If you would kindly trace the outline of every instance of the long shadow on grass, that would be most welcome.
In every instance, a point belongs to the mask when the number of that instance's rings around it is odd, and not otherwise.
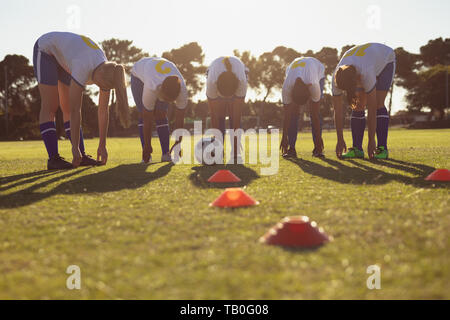
[[[421,188],[449,188],[448,184],[425,181],[426,176],[433,172],[435,169],[426,165],[394,160],[380,161],[358,160],[338,161],[325,158],[320,160],[330,165],[326,166],[319,163],[301,159],[291,159],[289,160],[297,165],[306,173],[343,184],[370,185],[380,185],[395,181]],[[401,174],[390,173],[372,166],[385,167],[405,172],[406,173],[416,175],[412,177]],[[346,165],[346,163],[352,164],[353,166]]]
[[[242,187],[247,185],[254,180],[260,178],[258,174],[253,170],[243,165],[216,165],[212,166],[203,166],[199,167],[197,166],[192,168],[193,172],[189,177],[193,184],[198,187],[203,188],[215,188],[220,189],[234,187]],[[241,179],[241,182],[236,183],[218,184],[208,182],[208,179],[219,170],[229,170]]]
[[[4,191],[23,185],[38,181],[40,179],[55,175],[62,171],[53,171],[43,170],[40,171],[11,176],[5,177],[0,177],[0,192]],[[7,187],[6,184],[10,184]]]
[[[76,170],[71,171],[67,174],[39,183],[5,196],[0,196],[0,208],[16,208],[32,204],[58,194],[79,194],[100,193],[113,192],[128,189],[137,189],[151,182],[167,175],[171,170],[174,164],[170,163],[160,167],[153,172],[147,172],[148,165],[138,164],[120,165],[111,169],[79,177],[62,183],[58,185],[53,189],[47,192],[38,192],[36,191],[58,181],[72,177],[89,169]]]

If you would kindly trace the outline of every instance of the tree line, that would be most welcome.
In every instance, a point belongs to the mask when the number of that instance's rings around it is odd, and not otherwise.
[[[280,125],[282,116],[281,102],[269,102],[270,98],[273,94],[280,93],[284,81],[286,68],[296,58],[302,56],[315,57],[324,64],[326,77],[325,96],[321,108],[322,117],[331,117],[333,113],[330,92],[332,75],[342,55],[354,45],[346,45],[340,49],[325,47],[318,51],[299,52],[294,49],[281,46],[257,56],[248,51],[241,52],[235,49],[234,55],[242,60],[249,69],[249,88],[255,91],[259,98],[246,104],[243,112],[243,116],[259,116],[261,127],[271,124]],[[395,49],[397,57],[397,69],[392,90],[396,87],[406,88],[407,113],[428,111],[443,120],[448,109],[448,74],[450,70],[450,38],[437,38],[422,46],[418,54],[410,53],[402,47]],[[6,56],[0,63],[0,139],[36,139],[40,137],[38,122],[40,106],[40,97],[32,66],[26,57],[13,54]],[[185,79],[191,100],[187,111],[187,118],[206,121],[208,114],[208,107],[204,97],[195,103],[191,97],[198,96],[204,86],[207,67],[204,62],[205,55],[201,46],[197,42],[193,42],[163,53],[162,57],[175,63]],[[133,41],[114,38],[100,42],[108,60],[123,64],[129,74],[134,63],[151,54],[133,45]],[[98,135],[97,121],[96,93],[89,88],[85,91],[82,111],[83,121],[83,129],[88,137]],[[128,129],[122,128],[116,114],[114,93],[111,98],[110,117],[110,136],[125,136],[136,135],[138,116],[136,108],[132,108],[132,126]],[[63,136],[61,113],[57,116],[58,132]],[[392,110],[392,91],[387,108]]]

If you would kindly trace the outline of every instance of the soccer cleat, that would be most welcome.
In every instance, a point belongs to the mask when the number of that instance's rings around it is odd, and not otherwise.
[[[99,161],[97,161],[90,156],[88,155],[83,155],[82,158],[80,165],[80,166],[84,167],[93,166],[100,166],[102,163]]]
[[[364,159],[364,153],[363,151],[356,148],[349,148],[348,152],[346,154],[342,155],[342,159]]]
[[[283,154],[283,158],[288,159],[288,158],[292,158],[296,159],[297,157],[297,153],[295,148],[288,148],[290,149],[286,152],[288,153]]]
[[[48,162],[47,166],[48,170],[66,170],[71,169],[73,168],[72,164],[64,160],[60,155],[56,155],[56,156],[48,160]]]
[[[389,158],[389,153],[387,149],[386,150],[384,146],[379,146],[381,147],[378,147],[375,153],[375,154],[374,158],[380,160],[385,160]]]
[[[173,162],[170,154],[168,153],[166,154],[164,154],[161,159],[161,162]]]

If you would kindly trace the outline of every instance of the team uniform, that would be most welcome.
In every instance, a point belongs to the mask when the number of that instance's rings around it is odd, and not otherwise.
[[[233,56],[229,57],[218,57],[213,61],[207,71],[207,86],[206,93],[208,100],[220,100],[224,102],[220,107],[224,106],[226,109],[224,113],[229,115],[229,119],[230,127],[232,127],[233,121],[233,113],[230,107],[234,99],[245,99],[248,87],[248,76],[249,70],[239,58]],[[232,97],[225,97],[221,95],[218,89],[217,84],[219,77],[224,73],[228,71],[225,63],[226,59],[229,61],[231,66],[231,70],[238,80],[239,81],[237,89]],[[222,133],[224,139],[225,136],[225,116],[221,116],[218,120],[219,129]],[[240,163],[241,141],[240,136],[237,139],[237,154],[238,158],[236,162]],[[230,136],[232,149],[231,154],[234,154],[234,139],[232,135]]]
[[[60,82],[67,86],[70,86],[72,80],[84,88],[86,85],[93,84],[92,77],[94,70],[107,61],[105,54],[97,44],[87,37],[72,33],[66,32],[53,32],[42,35],[36,42],[34,47],[33,58],[34,72],[39,84],[55,86]],[[40,130],[50,158],[59,157],[55,122],[40,123]],[[79,147],[83,156],[86,157],[82,131],[80,129],[80,143]],[[71,140],[70,131],[70,120],[64,123],[67,138]]]
[[[395,51],[391,48],[383,44],[377,43],[369,43],[364,45],[352,48],[346,52],[336,68],[336,72],[341,66],[350,65],[355,67],[357,72],[361,77],[362,88],[356,90],[363,91],[368,94],[374,90],[381,91],[388,91],[392,85],[396,67],[396,58]],[[353,111],[351,121],[353,140],[353,148],[358,157],[364,157],[362,146],[364,133],[366,125],[365,111]],[[378,148],[387,152],[387,143],[389,120],[388,110],[384,107],[377,110],[377,136]],[[336,85],[333,80],[332,89],[333,96],[341,96],[343,92]],[[335,79],[335,73],[332,79]]]
[[[323,94],[325,79],[325,66],[318,60],[311,57],[302,57],[294,60],[289,66],[286,71],[286,76],[282,91],[282,97],[283,103],[286,107],[292,103],[292,92],[297,78],[301,78],[304,83],[309,86],[311,101],[317,103],[323,98]],[[299,118],[298,113],[292,117],[288,132],[289,145],[291,149],[295,149],[297,139]],[[314,136],[314,129],[313,131],[313,139],[316,140]],[[313,126],[312,120],[311,125]]]
[[[179,109],[186,109],[188,102],[188,93],[184,79],[175,64],[163,58],[143,58],[135,64],[131,72],[131,87],[134,99],[139,112],[141,112],[145,109],[148,111],[160,110],[168,112],[169,103],[158,100],[158,89],[167,77],[176,76],[181,80],[181,88],[180,93],[174,104]],[[156,126],[160,139],[163,155],[169,153],[169,129],[168,118],[161,120],[156,120]],[[143,120],[139,119],[139,129],[142,146],[144,146],[143,125]]]

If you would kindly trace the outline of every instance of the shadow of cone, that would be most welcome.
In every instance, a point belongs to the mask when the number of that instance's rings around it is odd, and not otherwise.
[[[210,206],[224,208],[232,208],[247,207],[252,206],[259,205],[259,203],[251,197],[240,188],[230,188],[225,190],[214,202],[210,204]]]
[[[425,180],[430,181],[450,181],[450,170],[444,169],[438,169],[428,176]]]
[[[239,178],[230,171],[228,170],[221,170],[217,172],[214,175],[209,178],[208,182],[213,183],[234,183],[241,182],[241,179]]]
[[[260,242],[264,244],[295,248],[313,248],[318,247],[332,240],[332,239],[327,236],[321,228],[318,228],[316,222],[310,222],[309,217],[290,217],[285,219],[267,232],[267,234],[260,238]]]

